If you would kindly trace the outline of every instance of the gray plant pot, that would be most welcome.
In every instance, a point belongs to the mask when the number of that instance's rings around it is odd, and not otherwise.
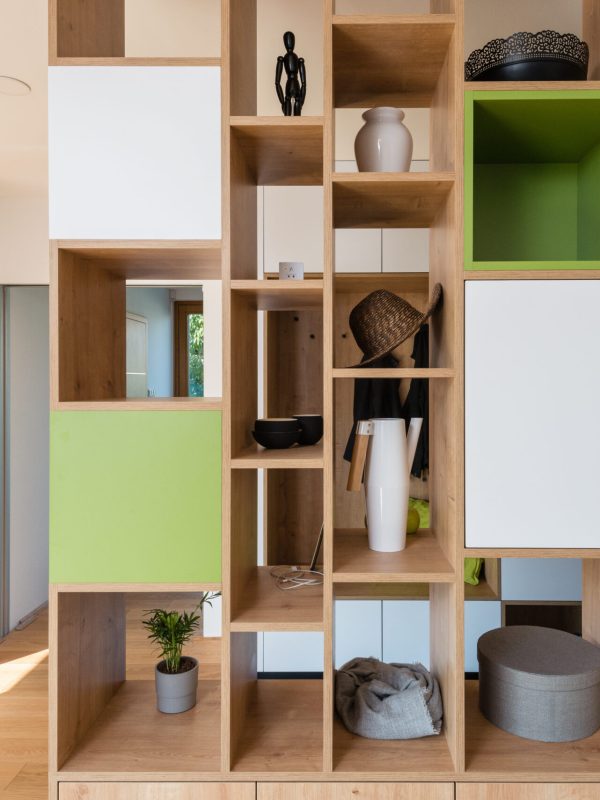
[[[167,713],[179,713],[184,712],[194,707],[197,701],[198,671],[198,660],[187,656],[183,658],[194,664],[193,668],[181,673],[173,674],[163,672],[158,669],[164,662],[160,662],[155,668],[155,681],[157,700],[157,707],[160,712]]]

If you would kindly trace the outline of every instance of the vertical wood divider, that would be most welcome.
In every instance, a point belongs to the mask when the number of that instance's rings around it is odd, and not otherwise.
[[[334,429],[333,336],[334,320],[334,250],[332,173],[334,168],[335,148],[334,124],[335,120],[333,89],[333,17],[335,0],[324,0],[324,27],[323,158],[324,214],[324,233],[323,344],[324,349],[323,368],[323,405],[325,446],[324,451],[324,590],[323,594],[324,614],[323,757],[323,768],[325,772],[333,771],[334,674],[333,634],[334,630],[333,561],[334,510],[335,504],[334,458],[335,450]]]
[[[582,38],[589,44],[590,56],[588,74],[588,80],[600,80],[600,0],[583,0],[583,6],[582,23],[583,33]]]

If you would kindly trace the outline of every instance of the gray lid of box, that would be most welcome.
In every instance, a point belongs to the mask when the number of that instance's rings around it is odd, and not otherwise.
[[[600,683],[600,648],[572,634],[554,629],[535,626],[510,626],[489,631],[478,639],[478,661],[487,671],[489,676],[523,687],[545,691],[569,691],[586,688]]]

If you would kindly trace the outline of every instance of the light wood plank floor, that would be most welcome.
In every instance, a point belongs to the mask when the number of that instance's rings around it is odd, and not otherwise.
[[[48,616],[45,611],[23,631],[13,631],[0,645],[0,800],[47,800],[47,692],[48,670],[47,657],[48,637],[47,632]],[[156,658],[151,645],[147,641],[140,620],[143,610],[157,605],[180,609],[193,607],[189,596],[165,595],[128,595],[127,628],[127,679],[152,679]],[[220,640],[197,637],[186,652],[200,659],[202,665],[201,679],[219,679]]]

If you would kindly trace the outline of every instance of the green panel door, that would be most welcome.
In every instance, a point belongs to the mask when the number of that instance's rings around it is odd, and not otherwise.
[[[221,414],[217,411],[118,411],[82,412],[58,411],[51,415],[50,536],[50,581],[57,583],[88,582],[221,582]]]

